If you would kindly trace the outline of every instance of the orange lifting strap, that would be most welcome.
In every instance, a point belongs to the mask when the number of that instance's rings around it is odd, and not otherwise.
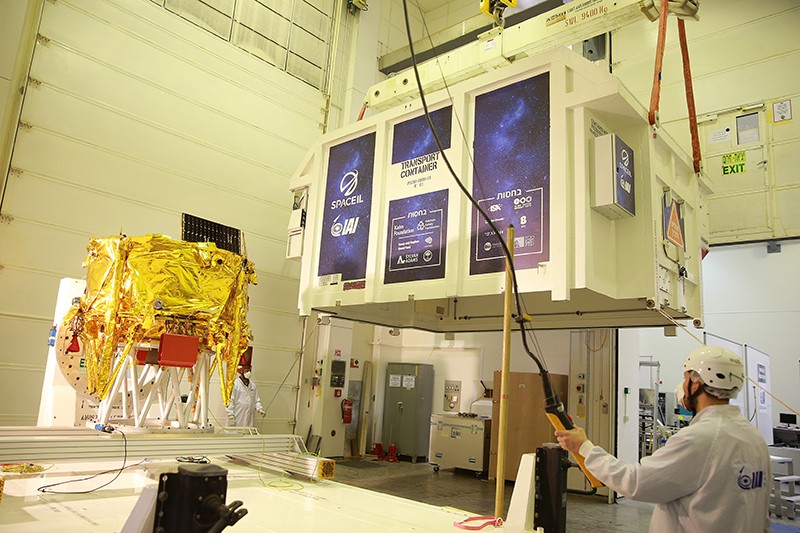
[[[678,27],[688,111],[690,128],[694,171],[699,174],[701,158],[696,112],[685,28],[685,20],[678,18]],[[669,0],[661,0],[659,15],[659,28],[656,52],[653,86],[651,93],[650,109],[648,114],[649,124],[653,127],[656,123],[656,116],[659,106],[662,73],[663,57],[665,45],[667,19],[669,12]]]

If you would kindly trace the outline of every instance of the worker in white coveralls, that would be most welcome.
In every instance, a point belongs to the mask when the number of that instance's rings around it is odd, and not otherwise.
[[[246,427],[252,427],[254,424],[254,413],[257,412],[262,416],[266,414],[261,402],[256,385],[250,380],[251,374],[251,368],[250,364],[241,364],[238,368],[238,375],[233,387],[229,404],[226,408],[229,426]]]
[[[650,523],[650,532],[696,532],[755,533],[769,530],[769,505],[771,478],[770,458],[767,446],[761,435],[741,414],[738,407],[728,403],[744,386],[745,377],[742,362],[736,354],[727,349],[714,346],[704,346],[691,351],[684,363],[684,382],[676,391],[680,403],[694,415],[690,424],[668,439],[665,446],[635,465],[619,460],[588,440],[582,428],[555,432],[561,447],[585,457],[585,465],[592,474],[609,487],[628,498],[657,504]]]

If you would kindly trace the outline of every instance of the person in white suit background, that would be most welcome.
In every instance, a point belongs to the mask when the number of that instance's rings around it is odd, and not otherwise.
[[[252,370],[250,360],[243,357],[238,368],[238,375],[233,387],[229,404],[226,408],[229,426],[244,427],[254,427],[254,416],[257,411],[263,417],[265,413],[256,385],[250,379]]]

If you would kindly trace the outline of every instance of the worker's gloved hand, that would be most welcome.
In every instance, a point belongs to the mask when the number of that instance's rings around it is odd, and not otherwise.
[[[262,417],[265,416],[266,412],[263,408],[262,408],[258,410],[258,412]]]
[[[582,428],[578,427],[572,430],[557,430],[555,434],[561,447],[574,454],[577,454],[582,444],[587,440],[588,440],[585,432]]]
[[[234,426],[235,424],[235,417],[233,416],[228,416],[228,425],[230,426]]]

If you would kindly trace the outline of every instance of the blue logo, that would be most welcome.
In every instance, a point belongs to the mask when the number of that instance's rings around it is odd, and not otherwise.
[[[744,467],[742,467],[739,472],[737,483],[740,488],[744,490],[749,490],[763,487],[764,483],[764,471],[755,471],[749,474],[744,474]]]

